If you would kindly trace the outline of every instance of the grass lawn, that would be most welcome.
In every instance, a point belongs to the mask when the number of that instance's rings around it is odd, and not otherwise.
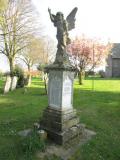
[[[96,78],[94,81],[94,90],[92,90],[92,80],[90,79],[85,80],[83,86],[79,86],[77,81],[75,81],[74,90],[74,107],[78,110],[78,114],[82,123],[86,124],[86,127],[96,132],[98,134],[86,144],[80,147],[71,160],[120,160],[120,79],[102,79]],[[0,160],[37,160],[34,155],[30,157],[27,156],[25,152],[21,148],[21,143],[20,138],[15,134],[20,130],[22,130],[26,128],[30,128],[33,124],[35,122],[39,119],[42,114],[43,109],[47,106],[47,96],[43,94],[45,93],[43,83],[38,79],[33,79],[31,87],[29,87],[27,93],[24,94],[24,89],[19,89],[15,91],[9,93],[5,95],[0,94]],[[0,79],[0,88],[3,85]],[[54,160],[50,158],[49,158],[49,160]]]

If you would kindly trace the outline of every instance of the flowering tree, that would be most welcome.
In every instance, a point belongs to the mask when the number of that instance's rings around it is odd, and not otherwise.
[[[82,84],[82,77],[84,74],[85,70],[92,70],[94,67],[102,65],[104,62],[104,61],[109,49],[110,49],[110,45],[105,45],[101,43],[97,40],[93,39],[89,39],[85,37],[79,37],[72,41],[70,45],[69,45],[67,49],[68,51],[71,55],[72,62],[74,66],[76,66],[78,72],[79,78],[79,84]]]

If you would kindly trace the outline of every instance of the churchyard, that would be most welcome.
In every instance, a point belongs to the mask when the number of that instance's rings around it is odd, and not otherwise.
[[[85,144],[79,147],[70,160],[120,160],[120,79],[105,79],[95,78],[94,83],[94,91],[92,85],[92,78],[87,78],[89,79],[84,80],[84,85],[80,86],[78,83],[78,80],[75,80],[74,87],[74,98],[73,105],[77,110],[77,114],[80,119],[80,123],[84,123],[88,129],[92,130],[97,133],[94,137]],[[38,121],[41,116],[42,118],[42,113],[45,108],[48,104],[48,99],[45,93],[43,82],[38,78],[33,78],[31,86],[27,87],[27,91],[25,93],[23,88],[17,89],[6,94],[2,94],[2,89],[4,84],[2,79],[0,82],[0,160],[38,160],[41,158],[37,158],[36,153],[38,150],[42,150],[44,152],[47,142],[43,142],[37,137],[33,136],[33,138],[22,138],[18,136],[18,132],[25,129],[32,128],[34,123]],[[46,160],[60,160],[60,158],[53,155],[49,155],[43,159]]]
[[[106,12],[108,6],[97,4],[98,8],[91,9],[92,3],[84,5],[78,3],[62,2],[62,0],[57,3],[46,1],[45,3],[33,0],[29,1],[24,0],[14,1],[1,0],[0,3],[0,88],[0,160],[120,160],[120,74],[119,69],[120,63],[120,51],[119,44],[116,51],[113,35],[103,35],[111,28],[116,31],[111,25],[112,18],[110,12]],[[81,29],[86,27],[81,27],[84,22],[88,29],[93,28],[90,32],[94,34],[88,34],[89,32]],[[85,16],[83,21],[80,20],[85,13],[89,13],[90,17]],[[107,19],[100,11],[104,11],[105,6],[105,14],[108,13]],[[98,23],[97,19],[101,20],[105,17],[105,21]],[[101,28],[107,26],[107,22],[109,24],[106,31]],[[71,30],[76,29],[73,36],[71,36]],[[103,32],[97,31],[98,25]],[[96,14],[96,18],[92,22],[92,18]],[[90,10],[86,9],[86,5],[89,6]],[[115,16],[112,11],[112,15],[115,20]],[[94,15],[90,14],[93,9]],[[97,32],[104,33],[96,35]],[[53,27],[56,33],[52,32]],[[68,3],[72,7],[68,8]],[[80,21],[80,26],[76,21]],[[108,22],[110,16],[110,24]],[[56,12],[54,9],[55,3]],[[99,14],[96,13],[99,9]],[[103,16],[101,19],[99,15]],[[90,18],[90,24],[88,20]]]

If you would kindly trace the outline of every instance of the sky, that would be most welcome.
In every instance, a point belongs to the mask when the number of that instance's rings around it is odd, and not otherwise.
[[[67,16],[71,11],[74,7],[78,7],[78,11],[76,15],[76,20],[75,29],[71,31],[70,35],[73,37],[83,34],[87,35],[89,37],[95,37],[103,39],[101,40],[116,42],[120,42],[120,22],[119,18],[120,14],[120,0],[32,0],[38,12],[40,13],[42,22],[44,25],[46,34],[47,34],[53,38],[55,37],[55,31],[56,31],[53,25],[50,20],[48,12],[48,7],[50,8],[53,14],[56,14],[56,12],[60,11],[64,13],[64,17],[68,17]]]
[[[44,34],[49,36],[56,41],[56,29],[51,22],[49,16],[48,11],[48,7],[50,8],[52,13],[55,14],[59,11],[63,12],[65,18],[69,14],[74,7],[78,7],[78,11],[76,15],[76,20],[75,27],[76,28],[71,31],[70,32],[70,37],[75,38],[73,37],[79,36],[83,34],[89,37],[94,38],[94,37],[99,38],[104,41],[107,42],[107,41],[114,42],[120,42],[120,0],[32,0],[33,3],[36,8],[37,11],[40,15],[40,20],[42,25],[44,29],[43,30]],[[8,61],[3,57],[0,56],[0,69],[4,70],[4,71],[8,70],[9,66],[4,62]]]

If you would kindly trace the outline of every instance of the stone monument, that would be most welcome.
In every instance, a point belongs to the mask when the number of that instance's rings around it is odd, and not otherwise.
[[[56,36],[58,41],[56,57],[55,62],[45,68],[48,72],[49,77],[48,86],[48,107],[44,110],[42,119],[40,123],[40,128],[45,130],[47,133],[49,138],[53,140],[55,143],[60,144],[64,144],[82,134],[83,130],[83,126],[79,124],[79,119],[76,114],[76,110],[74,109],[73,108],[73,84],[75,72],[76,69],[70,63],[68,54],[66,50],[66,47],[70,42],[68,31],[74,28],[75,24],[75,17],[77,10],[75,7],[67,17],[65,21],[64,16],[60,11],[59,13],[58,11],[56,15],[51,14],[51,10],[49,8],[48,10],[50,17],[50,18],[54,25],[57,29],[57,36]]]
[[[11,82],[12,80],[10,76],[8,75],[6,78],[6,80],[4,88],[4,94],[9,92],[11,86]]]
[[[17,76],[13,76],[12,79],[11,87],[11,91],[15,90],[17,85],[18,77]]]

